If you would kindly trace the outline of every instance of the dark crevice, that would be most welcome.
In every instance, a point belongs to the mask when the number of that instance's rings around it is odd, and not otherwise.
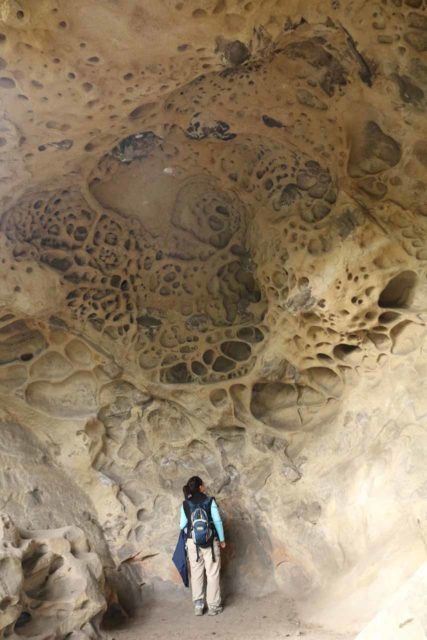
[[[343,23],[338,22],[339,26],[345,33],[347,37],[347,41],[351,52],[355,58],[360,68],[359,72],[359,76],[361,79],[367,86],[372,87],[374,79],[374,71],[368,62],[364,57],[359,51],[356,43],[353,38],[349,32],[342,24]]]

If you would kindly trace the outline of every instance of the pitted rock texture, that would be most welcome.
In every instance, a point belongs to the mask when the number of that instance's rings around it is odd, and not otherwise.
[[[169,560],[175,541],[182,484],[194,472],[204,478],[223,509],[229,543],[224,573],[226,587],[255,595],[279,589],[319,623],[358,630],[425,559],[426,519],[425,352],[427,289],[427,234],[425,100],[427,81],[425,0],[388,0],[381,3],[211,0],[166,3],[135,0],[107,4],[84,0],[35,3],[11,0],[2,4],[0,101],[4,115],[0,140],[1,213],[0,376],[2,435],[2,508],[26,529],[34,512],[38,528],[76,526],[83,530],[113,577],[117,595],[136,605],[147,586],[166,591],[178,580]],[[34,451],[46,465],[32,475]]]
[[[1,515],[0,585],[1,610],[0,617],[0,637],[17,639],[22,637],[34,640],[42,640],[48,637],[67,637],[76,630],[81,630],[81,638],[93,638],[96,630],[91,627],[90,621],[105,610],[104,581],[101,561],[95,553],[89,551],[88,544],[82,531],[76,527],[65,527],[61,529],[40,531],[28,531],[18,530],[8,516]]]

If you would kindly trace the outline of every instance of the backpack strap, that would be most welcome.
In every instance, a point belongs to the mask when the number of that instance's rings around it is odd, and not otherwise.
[[[183,501],[183,506],[184,512],[187,518],[187,538],[191,538],[191,509],[187,499]]]
[[[183,501],[183,506],[184,512],[187,518],[188,522],[189,525],[191,521],[191,510],[187,499]]]
[[[215,499],[214,497],[210,496],[203,504],[207,505],[206,506],[206,511],[208,515],[210,525],[211,525],[214,536],[212,534],[211,541],[212,562],[216,562],[215,553],[215,548],[214,544],[215,540],[215,535],[218,535],[213,522],[212,517],[212,503]]]

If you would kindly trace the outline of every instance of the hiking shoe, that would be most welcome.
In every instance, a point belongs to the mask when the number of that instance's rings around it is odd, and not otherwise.
[[[217,615],[223,612],[223,606],[221,605],[217,605],[209,607],[208,615],[211,616]]]
[[[204,604],[203,600],[198,600],[194,602],[195,606],[195,615],[198,616],[202,616],[204,612]]]

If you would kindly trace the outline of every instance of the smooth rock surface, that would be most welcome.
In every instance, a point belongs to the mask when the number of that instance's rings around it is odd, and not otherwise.
[[[427,567],[425,562],[417,571],[398,591],[388,604],[384,607],[358,636],[355,640],[373,640],[379,638],[388,638],[392,640],[422,640],[426,637],[427,627]]]

